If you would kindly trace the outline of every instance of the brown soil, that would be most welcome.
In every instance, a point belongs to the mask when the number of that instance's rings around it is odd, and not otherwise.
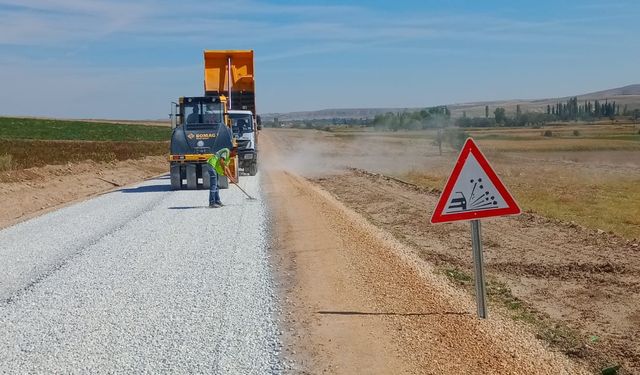
[[[557,344],[576,358],[586,361],[594,370],[619,362],[627,374],[640,372],[640,269],[640,248],[637,244],[612,235],[583,228],[574,224],[565,224],[529,214],[524,214],[519,217],[486,220],[482,228],[486,265],[489,277],[506,284],[518,300],[522,301],[554,322],[559,322],[558,330],[565,326],[577,333],[577,341],[568,348],[566,340]],[[468,223],[429,225],[429,218],[438,198],[437,194],[408,185],[380,175],[354,171],[344,175],[316,179],[318,183],[346,205],[364,216],[370,223],[393,234],[423,259],[443,270],[457,269],[471,275],[470,231]]]
[[[316,185],[294,174],[280,170],[281,160],[268,131],[262,137],[264,187],[274,220],[274,253],[284,292],[285,305],[287,354],[296,359],[295,373],[386,374],[392,373],[435,374],[577,374],[585,372],[562,355],[549,350],[526,328],[496,314],[486,321],[476,318],[471,297],[434,273],[430,265],[418,256],[415,250],[400,243],[386,232],[380,230]],[[324,180],[329,190],[350,192],[362,188],[362,195],[371,196],[370,189],[376,186],[367,179],[353,179],[347,175],[346,180]],[[385,202],[372,200],[361,205],[379,210]],[[355,198],[345,193],[347,203]]]
[[[160,156],[150,156],[137,160],[122,161],[111,163],[97,163],[88,161],[74,164],[49,166],[12,171],[2,172],[1,179],[18,182],[0,183],[0,228],[8,226],[59,207],[67,203],[76,201],[157,175],[167,171],[166,157]]]
[[[64,140],[34,140],[14,139],[10,140],[0,139],[0,155],[8,154],[11,158],[11,170],[17,170],[36,167],[43,167],[49,165],[62,165],[70,163],[80,163],[86,161],[91,161],[99,163],[107,163],[139,159],[148,156],[167,156],[168,142],[130,141],[125,142],[117,141],[86,141]],[[12,179],[12,173],[0,173],[0,182],[18,182],[20,179]]]

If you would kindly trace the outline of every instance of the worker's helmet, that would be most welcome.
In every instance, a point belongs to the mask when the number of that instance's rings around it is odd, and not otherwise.
[[[226,159],[228,159],[230,154],[230,150],[226,148],[223,148],[216,153],[218,157]]]

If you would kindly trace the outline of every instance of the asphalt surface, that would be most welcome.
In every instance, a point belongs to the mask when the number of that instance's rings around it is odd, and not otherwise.
[[[267,213],[261,195],[258,177],[242,176],[241,185],[259,200],[250,202],[235,186],[221,192],[225,208],[208,209],[208,191],[169,191],[169,179],[160,178],[73,205],[0,231],[0,373],[159,373],[269,374],[282,372],[276,315],[278,307],[269,267]]]

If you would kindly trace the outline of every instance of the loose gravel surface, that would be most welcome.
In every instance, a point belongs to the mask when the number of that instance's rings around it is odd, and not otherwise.
[[[280,373],[276,296],[273,289],[267,250],[267,217],[257,177],[241,177],[241,185],[259,199],[249,202],[235,186],[221,192],[225,208],[207,209],[208,191],[169,191],[167,178],[153,180],[62,209],[0,231],[0,369],[0,373],[114,373],[151,372],[256,374]]]

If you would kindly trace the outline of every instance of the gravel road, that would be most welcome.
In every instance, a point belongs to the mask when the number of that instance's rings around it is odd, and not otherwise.
[[[235,186],[221,192],[227,206],[217,209],[207,209],[207,191],[169,191],[167,178],[156,179],[59,210],[0,231],[0,373],[119,373],[144,372],[260,374],[281,372],[279,330],[275,317],[278,307],[272,283],[267,250],[267,216],[257,177],[243,177],[240,182],[246,190],[259,198],[249,202]]]

